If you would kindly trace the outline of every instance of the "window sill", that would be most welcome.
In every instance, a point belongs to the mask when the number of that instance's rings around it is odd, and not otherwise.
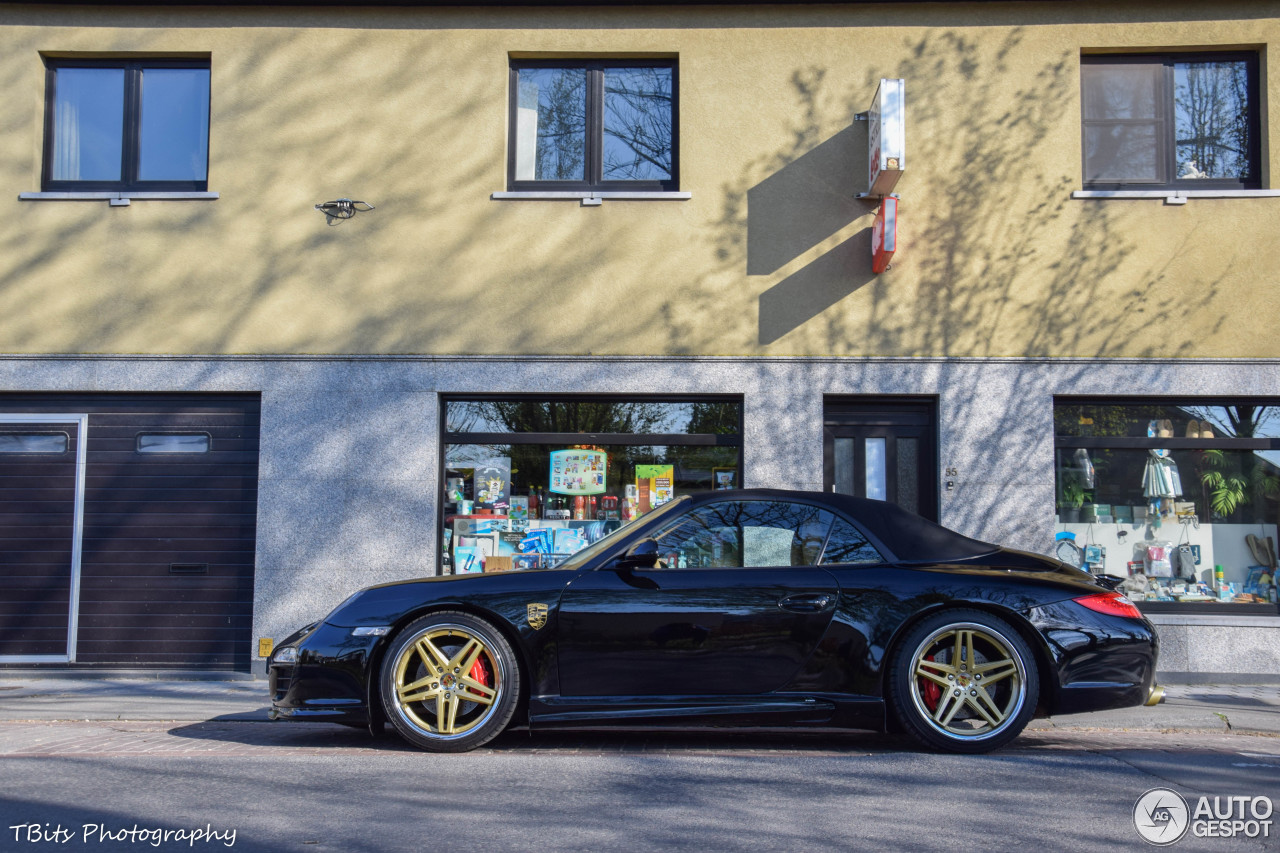
[[[537,191],[493,192],[491,198],[495,200],[580,200],[583,206],[598,206],[605,200],[640,201],[683,201],[691,198],[690,192],[641,191],[622,191]]]
[[[1280,190],[1238,190],[1209,189],[1205,190],[1079,190],[1072,193],[1072,199],[1164,199],[1166,204],[1181,205],[1193,198],[1223,199],[1228,198],[1263,198],[1280,197]]]
[[[183,191],[158,192],[138,191],[57,191],[55,192],[30,192],[20,193],[18,198],[22,201],[109,201],[111,206],[128,206],[132,200],[216,200],[221,195],[217,192]]]

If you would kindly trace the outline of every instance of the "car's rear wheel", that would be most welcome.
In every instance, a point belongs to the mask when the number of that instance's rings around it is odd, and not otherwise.
[[[505,638],[489,622],[463,612],[445,611],[418,618],[395,637],[384,658],[380,678],[381,695],[386,714],[401,736],[420,749],[441,752],[460,752],[476,748],[499,734],[509,724],[519,700],[520,678],[516,658]]]
[[[931,615],[913,627],[898,645],[890,667],[889,696],[891,708],[902,727],[914,740],[928,747],[953,752],[976,753],[996,749],[1019,735],[1034,714],[1039,690],[1039,679],[1034,656],[1025,641],[1008,622],[978,610],[950,610]]]

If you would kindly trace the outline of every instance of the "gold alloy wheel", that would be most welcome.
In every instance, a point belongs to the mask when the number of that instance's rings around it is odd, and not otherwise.
[[[409,722],[425,734],[446,738],[462,736],[484,724],[492,714],[503,689],[506,675],[501,659],[472,631],[460,625],[439,625],[422,632],[401,650],[395,664],[394,682],[397,710]],[[473,676],[477,664],[490,683],[486,684]]]
[[[1002,729],[1009,720],[1017,716],[1025,700],[1026,676],[1023,661],[1005,638],[990,628],[972,623],[947,625],[924,640],[913,655],[914,667],[911,692],[913,703],[930,725],[948,736],[972,739],[989,737]]]

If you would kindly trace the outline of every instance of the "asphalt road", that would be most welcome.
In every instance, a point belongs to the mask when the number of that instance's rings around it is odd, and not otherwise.
[[[1194,802],[1200,795],[1280,798],[1280,738],[1207,732],[1033,731],[993,755],[964,757],[922,753],[897,740],[862,734],[530,734],[514,731],[473,754],[442,756],[412,752],[392,736],[379,741],[337,726],[215,720],[207,722],[0,722],[0,850],[72,850],[429,851],[866,850],[1107,850],[1144,848],[1131,819],[1136,798],[1153,787],[1168,786]],[[1196,838],[1188,835],[1171,850],[1280,850],[1280,838]],[[153,846],[150,834],[112,840],[88,824],[120,838],[120,831],[212,829],[221,838],[191,842],[182,836]],[[33,823],[46,840],[30,841]]]

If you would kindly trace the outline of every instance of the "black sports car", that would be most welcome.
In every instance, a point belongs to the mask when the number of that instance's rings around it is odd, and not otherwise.
[[[600,539],[554,569],[448,576],[374,586],[356,593],[323,619],[284,639],[269,661],[274,718],[338,722],[381,730],[386,719],[411,743],[432,751],[463,751],[482,745],[516,721],[535,728],[611,724],[630,726],[760,725],[900,729],[928,747],[963,753],[992,750],[1017,736],[1034,714],[1050,715],[1140,705],[1153,696],[1158,636],[1132,604],[1083,571],[1056,560],[967,538],[884,502],[820,493],[746,489],[681,497]]]

